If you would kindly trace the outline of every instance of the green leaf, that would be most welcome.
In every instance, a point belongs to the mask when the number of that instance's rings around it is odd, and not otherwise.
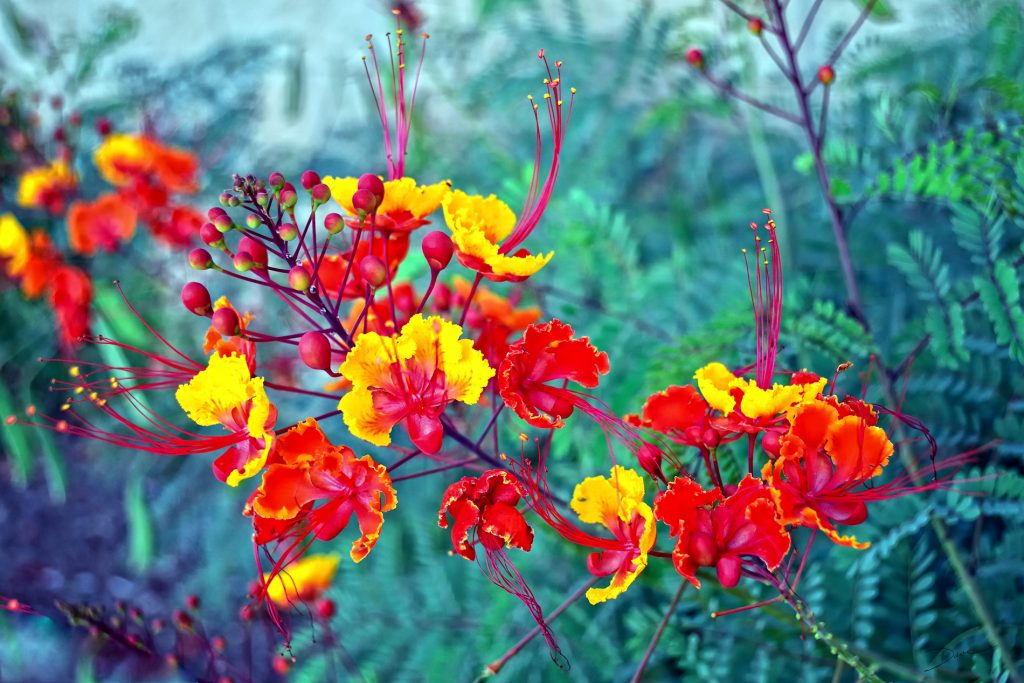
[[[143,492],[143,479],[139,471],[134,471],[130,474],[126,485],[124,502],[128,526],[129,537],[128,562],[137,572],[143,572],[149,567],[153,559],[155,546],[154,529],[150,511]]]
[[[874,0],[873,4],[870,11],[870,15],[874,19],[882,21],[892,21],[896,19],[896,15],[886,0]],[[873,0],[855,0],[856,4],[863,8],[868,6]]]
[[[27,428],[19,424],[7,425],[6,416],[17,414],[13,398],[4,384],[0,383],[0,416],[5,420],[0,430],[5,448],[11,459],[11,469],[13,482],[20,487],[26,486],[32,469],[32,460],[33,456],[26,433]]]

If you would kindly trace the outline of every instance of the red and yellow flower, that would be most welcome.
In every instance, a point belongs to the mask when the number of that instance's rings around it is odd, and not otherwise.
[[[396,424],[403,423],[416,447],[430,455],[440,450],[443,439],[442,414],[450,402],[458,401],[471,405],[476,403],[494,371],[469,339],[461,339],[462,327],[436,316],[414,315],[397,336],[388,337],[372,332],[361,334],[338,371],[352,383],[352,388],[339,402],[345,423],[353,435],[376,445],[384,446],[391,442],[391,431]]]
[[[77,186],[78,178],[65,161],[58,159],[47,165],[33,168],[20,175],[17,197],[18,205],[28,208],[42,208],[55,215],[63,212],[66,201],[74,192]]]
[[[377,208],[373,224],[374,229],[384,232],[410,232],[431,222],[425,218],[435,212],[449,193],[451,185],[449,180],[430,185],[418,185],[412,177],[402,177],[384,182],[384,198]],[[344,210],[349,217],[345,222],[351,227],[370,228],[370,221],[360,222],[359,213],[352,204],[352,197],[358,188],[358,177],[337,178],[328,176],[321,181],[331,189],[332,197]]]
[[[550,261],[554,252],[533,255],[524,248],[510,253],[516,245],[506,240],[512,233],[517,224],[515,213],[503,202],[493,195],[485,197],[467,194],[455,189],[442,203],[446,222],[451,231],[457,257],[462,265],[476,271],[485,278],[495,281],[521,281],[534,274]]]
[[[222,355],[216,353],[210,356],[207,367],[177,389],[176,398],[180,406],[195,423],[201,426],[221,425],[230,432],[245,436],[244,441],[232,446],[214,462],[214,471],[218,478],[232,486],[237,486],[241,480],[254,476],[263,469],[274,440],[273,426],[276,420],[276,409],[271,403],[264,388],[262,377],[253,377],[246,358],[238,354]]]
[[[672,555],[676,570],[697,588],[701,585],[695,574],[700,566],[715,567],[719,582],[725,587],[733,587],[738,583],[743,565],[758,557],[771,572],[778,567],[790,546],[790,537],[779,518],[772,492],[759,480],[747,475],[731,495],[724,497],[719,489],[704,490],[697,482],[687,477],[678,477],[655,498],[654,511],[655,517],[669,525],[670,534],[677,539]]]
[[[20,275],[29,261],[30,253],[30,240],[28,234],[14,215],[7,213],[0,216],[0,262],[4,262],[4,269],[7,275],[13,277]]]
[[[268,574],[263,577],[266,597],[278,607],[288,609],[301,602],[311,602],[321,596],[331,585],[340,561],[340,556],[336,554],[322,554],[320,555],[306,555],[275,576]]]
[[[159,185],[171,192],[193,192],[197,189],[196,176],[198,169],[198,161],[194,154],[184,150],[167,146],[147,136],[142,135],[110,134],[94,152],[94,162],[102,177],[108,182],[118,187],[129,187],[139,180],[154,178]]]
[[[612,467],[610,477],[589,477],[576,486],[570,505],[584,523],[602,525],[612,533],[616,542],[609,547],[602,547],[587,557],[588,570],[595,576],[612,576],[611,583],[604,588],[590,588],[585,595],[592,605],[617,597],[627,590],[636,578],[647,567],[648,555],[656,540],[656,529],[653,511],[644,500],[644,481],[636,471],[616,465]]]

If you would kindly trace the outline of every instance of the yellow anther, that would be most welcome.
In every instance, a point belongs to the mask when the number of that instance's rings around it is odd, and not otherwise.
[[[89,399],[94,401],[98,399],[98,393],[94,391],[89,393]]]
[[[524,433],[520,433],[519,435],[519,439],[523,442],[527,442],[528,440],[528,436]]]
[[[79,386],[75,388],[74,393],[76,394],[80,394],[84,393],[84,387]]]
[[[80,370],[79,366],[72,366],[69,370],[69,375],[72,377],[78,377],[80,374]]]
[[[550,79],[546,78],[544,80],[543,78],[543,83],[546,85],[550,83]]]
[[[562,100],[558,99],[560,100],[557,100],[557,106],[562,106]]]
[[[70,405],[69,403],[65,403],[61,405],[60,409],[61,411],[65,411],[69,410],[71,406]]]
[[[543,96],[544,99],[550,99],[550,95],[549,93],[545,93]]]
[[[571,87],[570,90],[571,94],[576,94],[577,91],[575,87]]]
[[[533,100],[533,96],[531,95],[527,95],[527,99],[531,101]]]
[[[539,109],[538,105],[534,104],[533,107],[534,111],[537,111]]]

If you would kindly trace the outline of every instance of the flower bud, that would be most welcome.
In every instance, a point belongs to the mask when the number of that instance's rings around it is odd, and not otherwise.
[[[57,142],[64,142],[66,138],[66,133],[64,127],[56,127],[53,132],[53,139]]]
[[[318,616],[322,619],[327,620],[334,616],[336,609],[335,602],[329,599],[323,598],[318,600],[315,605]]]
[[[222,233],[228,232],[234,228],[234,223],[228,214],[218,207],[216,207],[208,212],[208,216],[213,225]]]
[[[298,195],[294,189],[283,189],[280,194],[280,200],[281,206],[287,210],[293,209],[297,203]]]
[[[222,207],[233,207],[238,206],[240,202],[237,197],[229,192],[222,192],[219,196],[219,201]]]
[[[776,459],[780,455],[781,442],[780,444],[781,438],[780,433],[776,431],[766,431],[762,437],[762,447],[772,460]]]
[[[832,66],[826,65],[820,67],[817,74],[820,82],[824,85],[828,86],[835,82],[836,74]]]
[[[658,447],[645,441],[639,448],[637,454],[638,462],[643,469],[655,479],[665,482],[666,479],[662,471],[663,452]]]
[[[755,17],[749,20],[747,26],[750,33],[756,36],[760,36],[762,34],[764,27],[764,23],[762,19]]]
[[[247,272],[257,265],[253,259],[252,255],[248,252],[244,251],[237,251],[232,258],[234,268],[240,272]]]
[[[205,286],[197,282],[187,282],[181,290],[181,299],[183,304],[188,310],[197,315],[204,316],[210,315],[212,311],[212,302],[209,292]]]
[[[310,192],[315,208],[325,203],[331,199],[331,190],[326,184],[318,183],[311,188]]]
[[[191,594],[185,597],[185,603],[189,610],[198,610],[200,606],[200,599],[197,595]]]
[[[432,293],[432,310],[439,312],[445,312],[450,309],[452,301],[452,293],[450,288],[444,283],[439,283],[434,289]]]
[[[256,203],[261,207],[265,209],[269,204],[269,195],[265,190],[261,190],[256,193]],[[260,181],[261,183],[264,181]]]
[[[432,231],[423,237],[422,250],[430,268],[435,271],[439,271],[445,268],[449,263],[453,255],[453,246],[452,241],[448,235],[440,231]]]
[[[709,427],[704,432],[702,439],[707,448],[712,449],[716,448],[720,444],[721,438],[719,432],[714,429]]]
[[[268,185],[276,192],[282,189],[286,182],[284,177],[281,173],[275,172],[268,177]]]
[[[249,622],[255,617],[255,613],[253,609],[250,605],[243,605],[239,611],[239,617],[241,621],[245,622]]]
[[[258,241],[247,236],[243,236],[239,241],[238,248],[239,252],[248,252],[253,262],[255,268],[265,270],[268,262],[268,254],[264,245]]]
[[[179,630],[186,631],[191,631],[194,622],[191,616],[182,610],[175,610],[172,614],[172,619]]]
[[[197,270],[206,270],[213,266],[213,260],[211,255],[206,249],[200,248],[195,248],[190,253],[188,259],[191,266]]]
[[[211,647],[215,652],[222,653],[226,650],[227,646],[227,640],[222,636],[218,635],[210,639],[210,643]]]
[[[352,204],[354,209],[361,214],[370,214],[375,211],[379,204],[376,197],[371,191],[364,189],[359,189],[352,195]]]
[[[296,239],[298,235],[297,225],[289,223],[283,223],[278,228],[278,234],[280,238],[286,241],[290,241]]]
[[[223,235],[212,223],[207,222],[201,226],[200,231],[201,240],[208,246],[222,250],[225,246]]]
[[[317,331],[308,331],[301,337],[298,345],[300,358],[309,367],[316,370],[330,370],[331,364],[331,347],[326,335]]]
[[[378,206],[382,201],[385,194],[385,187],[383,182],[377,175],[371,174],[364,174],[359,179],[357,183],[357,189],[370,191],[376,199]]]
[[[112,131],[112,124],[106,117],[102,117],[97,120],[95,125],[97,133],[101,136],[104,137],[108,136]]]
[[[262,221],[258,215],[250,213],[246,217],[246,226],[251,230],[257,230],[262,225]]]
[[[73,111],[68,118],[69,125],[73,127],[79,127],[82,122],[82,114],[77,111]]]
[[[226,337],[237,336],[241,331],[241,324],[238,315],[232,308],[225,306],[214,311],[211,320],[211,325],[216,332]]]
[[[281,676],[288,674],[291,668],[291,661],[287,658],[279,655],[274,658],[272,662],[272,667],[275,672],[276,673]]]
[[[315,186],[321,183],[320,176],[315,172],[311,170],[306,170],[301,176],[301,182],[302,186],[306,191],[310,190]]]
[[[697,48],[690,48],[685,54],[685,60],[691,66],[697,69],[704,69],[705,65],[704,56],[703,52]]]
[[[324,228],[331,234],[336,234],[341,231],[345,224],[341,215],[337,213],[329,213],[324,219]]]
[[[311,282],[310,272],[300,265],[296,265],[289,270],[288,277],[288,283],[291,288],[301,292],[305,292],[309,289]]]
[[[365,282],[375,289],[381,287],[387,282],[388,274],[387,268],[383,261],[378,257],[372,254],[366,256],[361,259],[358,265],[360,275]]]

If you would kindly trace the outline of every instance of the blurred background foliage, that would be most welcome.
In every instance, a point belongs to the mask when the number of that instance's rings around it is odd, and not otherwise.
[[[891,681],[1009,681],[999,650],[1019,662],[1024,654],[1024,379],[1024,315],[1020,294],[1024,200],[1024,12],[1018,0],[882,2],[837,65],[824,156],[847,227],[867,325],[849,311],[826,209],[802,131],[716,93],[681,59],[687,47],[700,44],[714,73],[778,107],[792,110],[791,92],[740,19],[712,0],[597,2],[578,0],[467,0],[415,4],[430,35],[408,167],[414,177],[521,202],[528,183],[534,125],[524,95],[540,91],[537,47],[565,63],[565,79],[578,89],[557,192],[532,243],[557,255],[526,287],[526,297],[593,339],[613,360],[599,395],[620,413],[637,411],[648,393],[688,379],[710,359],[741,366],[753,361],[751,317],[741,250],[750,241],[746,225],[770,205],[780,226],[786,272],[783,365],[828,374],[840,363],[854,362],[840,388],[904,409],[929,427],[945,456],[989,444],[969,470],[971,497],[942,492],[879,503],[858,536],[875,544],[860,552],[818,543],[800,589],[822,622]],[[144,123],[201,157],[208,207],[236,172],[354,175],[383,167],[380,137],[362,72],[363,33],[381,34],[393,25],[385,2],[289,9],[269,2],[219,8],[165,2],[143,7],[3,1],[2,87],[63,97],[89,121],[105,115],[125,129]],[[52,615],[55,600],[116,610],[115,600],[167,619],[189,593],[201,596],[202,632],[227,638],[226,659],[256,680],[277,680],[269,665],[280,645],[265,622],[243,625],[237,616],[253,572],[247,521],[238,514],[246,492],[220,486],[202,459],[160,459],[10,426],[3,429],[0,590]],[[376,551],[359,566],[344,563],[331,593],[339,608],[332,626],[343,647],[326,647],[330,635],[298,619],[292,680],[470,681],[533,626],[528,613],[462,559],[453,556],[433,514],[447,478],[427,477],[406,486]],[[804,636],[788,611],[772,607],[713,620],[707,614],[758,598],[758,585],[686,591],[646,675],[649,681],[854,681],[820,642]],[[533,642],[499,674],[508,681],[625,680],[631,675],[680,580],[670,566],[655,562],[627,595],[601,606],[574,605],[554,625],[572,669],[556,669],[541,642]],[[116,644],[99,647],[85,626],[0,612],[0,676],[11,681],[175,680],[180,671],[140,663]],[[184,349],[196,349],[202,326],[176,302],[180,286],[191,274],[181,255],[144,245],[96,261],[97,331],[144,346],[147,336],[109,283],[115,276],[148,318]],[[3,290],[0,414],[56,407],[46,387],[53,370],[34,359],[56,353],[47,313]],[[514,559],[548,611],[586,580],[585,556],[539,528],[535,549]],[[558,492],[609,467],[601,431],[577,419],[554,439],[552,478]],[[861,2],[828,0],[800,53],[808,69],[817,69],[857,16]],[[239,292],[239,306],[270,317],[281,312]],[[791,0],[789,15],[800,20],[813,2]],[[505,423],[502,443],[517,443],[518,424]],[[907,456],[923,456],[921,443],[904,441]],[[300,418],[312,409],[298,403],[283,410]]]

